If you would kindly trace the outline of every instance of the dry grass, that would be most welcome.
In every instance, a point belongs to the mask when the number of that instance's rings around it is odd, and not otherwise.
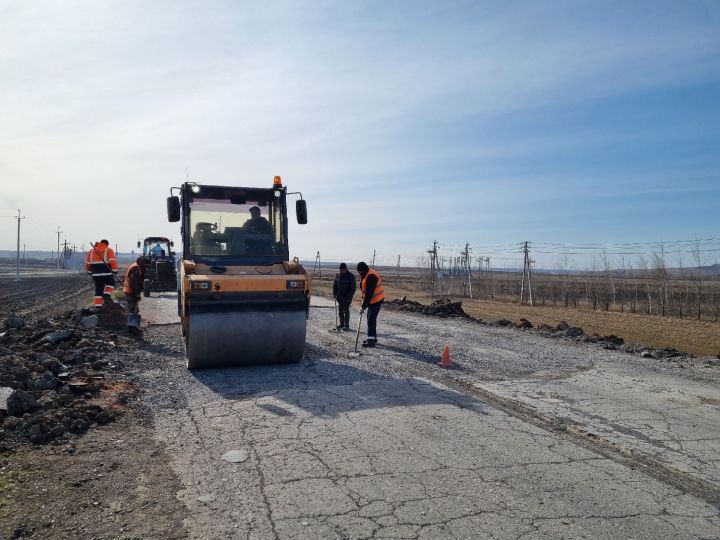
[[[556,325],[561,321],[580,327],[588,334],[618,335],[628,342],[641,343],[657,348],[669,347],[700,356],[716,356],[720,351],[720,324],[713,322],[625,313],[597,311],[548,306],[530,306],[498,301],[461,299],[466,312],[475,317],[491,321],[502,319],[518,322],[522,318],[526,318],[536,326],[540,324]],[[427,293],[408,290],[388,280],[385,284],[387,298],[392,299],[407,295],[409,299],[428,304],[432,300]],[[331,281],[317,279],[313,281],[313,288],[320,294],[331,295]]]

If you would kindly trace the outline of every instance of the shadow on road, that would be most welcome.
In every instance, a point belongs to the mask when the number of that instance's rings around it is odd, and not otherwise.
[[[317,358],[324,350],[309,345],[304,360],[297,364],[198,370],[191,370],[191,376],[224,399],[235,400],[253,400],[267,396],[293,407],[298,407],[316,416],[332,418],[350,411],[415,406],[446,404],[487,414],[487,406],[478,400],[421,379],[413,378],[397,378],[381,375],[355,366],[342,363],[342,359]],[[294,413],[275,403],[259,403],[263,409],[279,416],[286,416]]]

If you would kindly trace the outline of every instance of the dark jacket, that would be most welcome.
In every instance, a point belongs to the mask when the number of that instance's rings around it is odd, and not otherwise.
[[[333,284],[333,296],[340,302],[350,303],[351,302],[356,290],[356,280],[354,274],[348,270],[343,274],[339,272],[336,275]]]

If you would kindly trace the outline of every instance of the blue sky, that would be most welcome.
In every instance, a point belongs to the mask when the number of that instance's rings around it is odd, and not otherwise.
[[[0,11],[0,216],[24,209],[24,242],[29,249],[52,249],[58,224],[69,241],[80,244],[105,236],[125,251],[141,236],[163,234],[177,237],[177,228],[164,220],[164,197],[186,177],[205,183],[262,186],[279,174],[308,200],[310,225],[291,227],[291,254],[311,259],[318,250],[324,259],[367,260],[376,248],[379,261],[391,262],[401,253],[408,265],[436,239],[448,256],[469,241],[475,255],[514,259],[505,246],[523,241],[607,244],[720,237],[720,2],[691,0],[680,2],[161,2],[1,2]],[[0,249],[14,248],[15,221],[1,218]],[[538,265],[551,266],[557,255],[537,254]]]

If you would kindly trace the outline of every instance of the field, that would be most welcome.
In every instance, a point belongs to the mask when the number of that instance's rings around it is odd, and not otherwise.
[[[602,335],[615,334],[629,342],[640,343],[657,348],[670,347],[699,356],[715,356],[720,354],[720,322],[674,317],[662,317],[637,313],[598,310],[548,305],[519,305],[517,301],[483,300],[471,300],[459,294],[452,299],[462,300],[464,310],[472,316],[490,321],[505,319],[518,323],[521,318],[529,320],[536,326],[543,323],[554,325],[562,321],[582,328],[588,334],[596,333]],[[394,269],[383,272],[388,299],[399,298],[406,294],[409,299],[429,304],[432,300],[429,292],[421,291],[417,280],[404,276],[396,277]],[[331,295],[333,273],[323,270],[323,278],[315,278],[313,284],[318,293]]]

